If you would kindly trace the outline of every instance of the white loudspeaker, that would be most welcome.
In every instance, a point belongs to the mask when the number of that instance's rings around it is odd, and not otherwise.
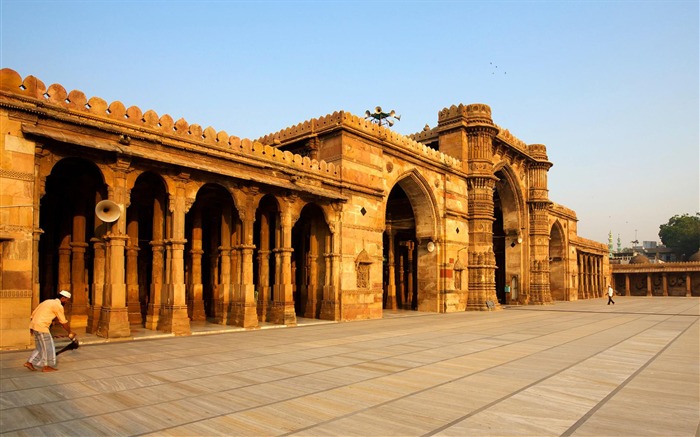
[[[114,202],[110,200],[104,200],[99,202],[96,206],[95,211],[97,217],[104,222],[110,223],[115,221],[119,219],[121,212],[119,205]]]

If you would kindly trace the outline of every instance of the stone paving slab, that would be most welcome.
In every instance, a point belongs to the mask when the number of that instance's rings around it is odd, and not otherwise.
[[[190,338],[147,333],[130,341],[108,342],[97,338],[59,357],[59,373],[30,372],[22,366],[30,351],[0,352],[0,433],[4,436],[90,436],[97,435],[210,436],[282,436],[700,436],[700,299],[680,297],[616,297],[615,305],[606,305],[606,299],[557,303],[546,306],[509,307],[502,311],[441,314],[390,311],[382,320],[335,323],[313,321],[285,329],[225,330],[207,325]]]

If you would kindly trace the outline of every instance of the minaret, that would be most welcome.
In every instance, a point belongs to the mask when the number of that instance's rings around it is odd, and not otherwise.
[[[608,239],[609,258],[613,259],[613,237],[611,229],[609,232]]]
[[[467,213],[469,237],[468,256],[468,293],[467,310],[478,310],[501,309],[496,293],[495,284],[496,259],[493,250],[493,237],[494,207],[493,194],[497,178],[493,174],[492,153],[493,141],[499,131],[492,120],[490,107],[484,103],[447,107],[439,113],[438,128],[440,133],[439,144],[440,151],[461,160],[466,177],[468,192],[468,209]]]
[[[529,211],[529,238],[530,260],[530,304],[538,304],[542,305],[551,303],[549,259],[549,235],[548,212],[551,202],[548,197],[547,171],[553,166],[548,160],[545,146],[541,144],[532,144],[527,146],[529,154],[533,159],[528,166],[529,189],[527,202]]]

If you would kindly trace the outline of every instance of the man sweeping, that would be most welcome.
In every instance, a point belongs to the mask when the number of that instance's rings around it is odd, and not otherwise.
[[[31,371],[37,370],[35,366],[43,366],[42,372],[48,372],[57,371],[56,364],[56,354],[54,341],[49,328],[56,317],[62,326],[69,334],[69,338],[74,339],[75,333],[71,331],[69,324],[65,316],[63,306],[71,297],[71,293],[65,290],[61,290],[56,299],[49,299],[42,302],[38,305],[31,315],[29,328],[35,339],[35,349],[24,366]]]

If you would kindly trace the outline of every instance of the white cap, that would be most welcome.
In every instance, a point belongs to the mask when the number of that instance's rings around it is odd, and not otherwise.
[[[59,292],[59,295],[70,299],[71,297],[71,293],[65,290],[63,290]]]

